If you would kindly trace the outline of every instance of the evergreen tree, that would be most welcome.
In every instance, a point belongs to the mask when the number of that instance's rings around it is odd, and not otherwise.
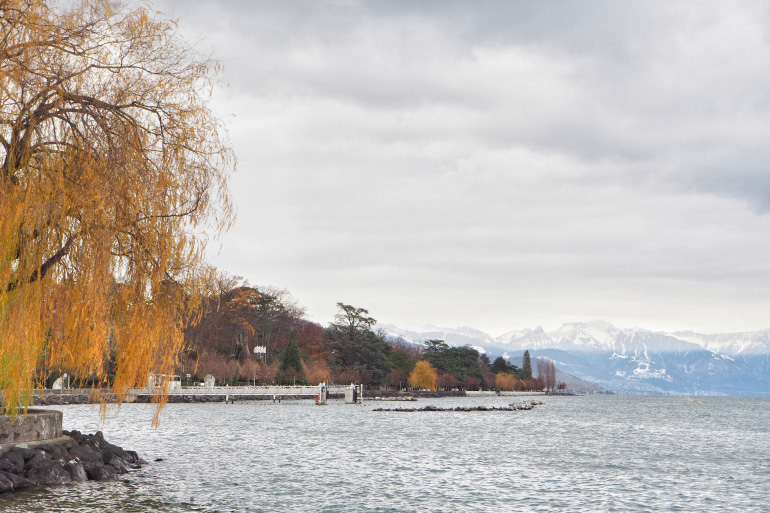
[[[299,350],[296,341],[296,332],[292,331],[290,335],[290,340],[283,357],[280,369],[281,381],[286,384],[294,384],[298,381],[303,383],[305,380]]]
[[[530,355],[528,350],[526,350],[523,355],[523,362],[521,374],[522,379],[530,379],[532,376],[532,371],[531,360]]]
[[[479,385],[483,387],[487,386],[486,379],[481,370],[480,363],[480,355],[478,351],[469,346],[457,347],[451,347],[440,340],[429,340],[425,342],[426,348],[423,357],[435,367],[440,374],[451,373],[459,384],[465,384],[468,378],[475,380],[475,386]]]
[[[495,359],[491,367],[491,370],[493,374],[505,373],[509,373],[510,370],[507,361],[501,356]]]
[[[374,333],[371,328],[375,325],[376,320],[369,316],[369,312],[365,309],[339,303],[337,305],[341,312],[335,316],[337,323],[331,323],[326,332],[332,354],[328,365],[333,369],[344,370],[358,373],[362,382],[368,385],[381,385],[387,378],[394,366],[389,359],[392,347],[386,342],[384,333]]]

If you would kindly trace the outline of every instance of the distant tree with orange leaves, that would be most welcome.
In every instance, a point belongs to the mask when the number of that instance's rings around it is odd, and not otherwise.
[[[429,362],[423,360],[418,362],[409,377],[408,382],[410,386],[422,389],[436,390],[438,375],[436,371]]]
[[[451,390],[457,386],[457,381],[455,377],[450,373],[446,372],[438,375],[437,386],[446,390]]]
[[[498,372],[495,376],[495,382],[497,389],[502,390],[509,391],[514,389],[517,381],[515,377],[511,374],[506,372]]]

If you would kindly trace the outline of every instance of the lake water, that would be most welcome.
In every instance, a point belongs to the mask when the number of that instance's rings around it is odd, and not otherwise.
[[[117,417],[110,415],[102,428],[108,441],[139,452],[146,460],[164,459],[115,481],[36,489],[0,497],[0,511],[257,512],[320,512],[681,511],[770,511],[770,398],[701,397],[692,403],[681,397],[584,396],[541,398],[546,403],[530,411],[502,412],[434,412],[414,413],[372,412],[373,407],[417,406],[505,405],[519,397],[496,397],[428,399],[410,403],[367,402],[360,406],[334,401],[320,408],[310,401],[193,404],[169,404],[163,412],[161,427],[151,428],[153,406],[138,404],[124,405]],[[100,430],[98,408],[91,406],[63,406],[65,428],[91,433]]]

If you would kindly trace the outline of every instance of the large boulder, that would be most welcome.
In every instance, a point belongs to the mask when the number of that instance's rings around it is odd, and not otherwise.
[[[38,450],[33,452],[35,453],[30,459],[26,459],[24,468],[28,470],[37,466],[39,466],[40,462],[52,459],[50,454],[42,450]]]
[[[122,460],[123,463],[134,463],[134,458],[129,453],[118,446],[109,443],[103,440],[100,446],[103,456],[103,460],[105,463],[109,463],[116,458]]]
[[[76,457],[85,464],[86,463],[100,464],[104,463],[102,453],[89,445],[84,444],[72,448],[69,452],[72,457]]]
[[[29,480],[42,485],[57,484],[68,483],[72,481],[70,474],[64,467],[60,461],[56,460],[43,460],[33,467],[27,470],[26,476]]]
[[[12,449],[12,450],[5,453],[0,459],[0,470],[19,474],[23,472],[24,468],[24,459],[20,453]]]
[[[88,477],[84,467],[79,459],[75,458],[67,462],[64,467],[68,472],[72,480],[78,482],[83,481],[87,481]]]
[[[35,483],[19,475],[13,473],[7,472],[0,472],[0,475],[2,475],[11,481],[13,485],[14,490],[35,486]]]
[[[111,479],[116,476],[116,472],[113,467],[99,463],[83,462],[83,463],[88,479],[98,481]]]
[[[129,472],[127,467],[126,462],[114,455],[106,464],[110,466],[115,469],[117,474],[123,474]]]
[[[9,492],[14,490],[14,487],[12,481],[5,476],[4,474],[0,474],[0,493],[4,493]]]
[[[23,460],[25,462],[36,456],[39,451],[25,447],[16,446],[11,448],[6,454],[5,456],[12,455],[16,455],[20,456]]]

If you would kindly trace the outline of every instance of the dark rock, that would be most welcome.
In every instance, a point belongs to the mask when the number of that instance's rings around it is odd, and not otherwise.
[[[133,458],[130,454],[118,446],[109,443],[103,440],[101,446],[103,457],[103,462],[110,464],[110,461],[116,458],[120,459],[125,463],[132,462]]]
[[[69,452],[72,457],[76,457],[84,463],[97,463],[101,464],[104,463],[102,454],[96,449],[88,445],[80,445],[72,448]]]
[[[24,460],[22,456],[17,452],[11,450],[3,455],[3,457],[0,461],[0,470],[7,471],[15,473],[22,473],[24,469]]]
[[[0,474],[0,493],[4,493],[9,492],[14,490],[14,487],[12,481],[3,474]]]
[[[113,468],[114,468],[117,474],[122,474],[127,473],[128,470],[125,462],[121,459],[116,456],[114,456],[106,463]]]
[[[64,436],[65,435],[70,437],[78,443],[82,441],[84,437],[80,432],[76,430],[70,431],[63,430],[62,432]]]
[[[58,460],[44,460],[34,467],[28,470],[26,476],[29,480],[39,484],[58,484],[71,482],[71,477],[69,473]]]
[[[7,457],[12,454],[16,454],[20,456],[23,460],[25,462],[30,459],[37,455],[37,451],[24,447],[17,446],[12,448],[7,452],[5,456]]]
[[[82,481],[88,480],[88,476],[82,463],[77,459],[72,459],[65,464],[64,467],[69,473],[72,480],[77,482]]]
[[[116,472],[114,468],[110,466],[101,463],[83,462],[83,465],[88,478],[92,480],[105,480],[114,478],[116,476]]]
[[[125,452],[131,457],[131,460],[129,460],[129,463],[138,463],[140,459],[137,452],[129,450]]]
[[[65,460],[69,459],[68,450],[72,448],[77,445],[72,439],[65,439],[70,442],[66,442],[57,444],[52,444],[40,446],[39,449],[42,450],[51,455],[51,459],[56,459]]]
[[[42,442],[33,449],[22,447],[12,447],[0,456],[0,493],[32,486],[68,483],[73,481],[98,480],[108,480],[131,469],[137,469],[146,463],[135,451],[127,451],[106,441],[101,432],[91,435],[84,435],[77,431],[62,431],[66,438]]]
[[[0,471],[14,471],[12,470],[15,466],[13,462],[5,458],[0,458]]]
[[[35,485],[33,482],[19,475],[13,473],[7,472],[0,472],[0,475],[3,475],[10,480],[13,484],[14,490],[31,487]]]
[[[34,452],[37,454],[26,460],[24,468],[27,469],[33,468],[39,466],[40,462],[52,459],[51,458],[51,455],[45,451],[39,450]]]

